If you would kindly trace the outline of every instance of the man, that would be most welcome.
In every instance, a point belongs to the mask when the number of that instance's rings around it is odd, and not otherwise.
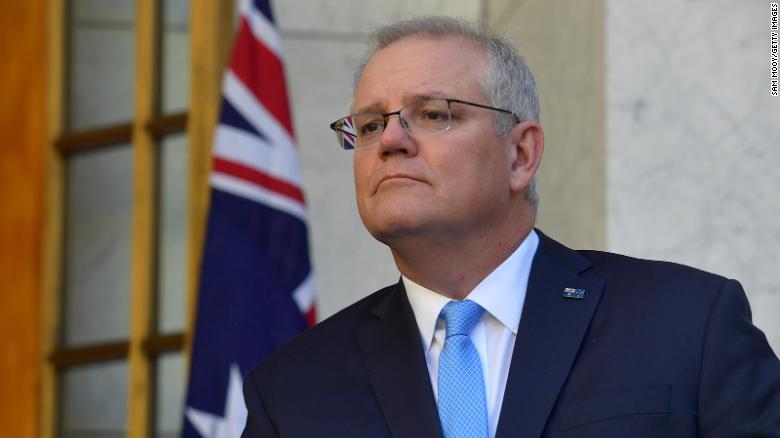
[[[526,65],[509,43],[451,18],[429,17],[393,24],[376,32],[373,49],[358,73],[351,116],[333,123],[341,146],[355,149],[354,168],[358,209],[367,231],[390,248],[403,278],[320,323],[271,355],[245,378],[245,397],[249,413],[244,437],[686,437],[780,437],[780,364],[760,331],[752,325],[747,300],[738,282],[671,263],[644,261],[602,252],[570,250],[534,229],[537,200],[533,182],[544,147],[535,83]]]

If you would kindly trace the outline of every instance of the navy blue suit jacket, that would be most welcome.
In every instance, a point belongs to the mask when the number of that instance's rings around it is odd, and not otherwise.
[[[761,332],[752,323],[747,298],[738,282],[676,264],[640,260],[602,252],[570,250],[540,233],[540,243],[532,268],[497,431],[497,438],[574,437],[705,437],[709,438],[780,437],[780,363]],[[249,414],[243,437],[441,437],[441,430],[419,331],[401,282],[372,294],[312,328],[272,354],[245,378],[244,391]],[[585,289],[583,299],[562,298],[564,288]]]

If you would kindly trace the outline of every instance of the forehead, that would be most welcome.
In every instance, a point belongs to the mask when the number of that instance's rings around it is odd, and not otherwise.
[[[487,68],[488,59],[483,49],[473,41],[460,37],[429,39],[413,36],[397,41],[377,52],[366,65],[355,91],[353,110],[386,110],[406,103],[422,96],[434,96],[467,99],[481,99],[484,95],[480,82]]]

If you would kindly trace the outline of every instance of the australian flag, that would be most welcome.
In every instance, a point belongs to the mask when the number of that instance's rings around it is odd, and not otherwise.
[[[204,251],[183,431],[183,437],[233,438],[240,436],[247,416],[241,391],[242,377],[266,355],[295,334],[314,323],[315,315],[313,282],[308,252],[306,213],[298,160],[283,71],[281,38],[274,24],[269,3],[265,0],[253,0],[242,3],[239,26],[228,69],[223,79],[223,94],[220,119],[214,136],[213,169],[210,177],[211,199]]]

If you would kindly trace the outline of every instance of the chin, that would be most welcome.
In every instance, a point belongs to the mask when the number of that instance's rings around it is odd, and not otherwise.
[[[371,235],[379,241],[389,245],[390,242],[409,237],[420,236],[435,230],[435,225],[442,222],[442,211],[437,206],[437,200],[426,193],[409,193],[405,191],[389,191],[373,196],[358,203],[358,209],[362,222]]]
[[[430,220],[425,220],[417,215],[412,215],[407,212],[403,214],[384,214],[373,220],[368,221],[362,216],[364,225],[371,235],[377,240],[389,246],[394,242],[398,242],[404,239],[418,237],[427,233],[436,228]]]

